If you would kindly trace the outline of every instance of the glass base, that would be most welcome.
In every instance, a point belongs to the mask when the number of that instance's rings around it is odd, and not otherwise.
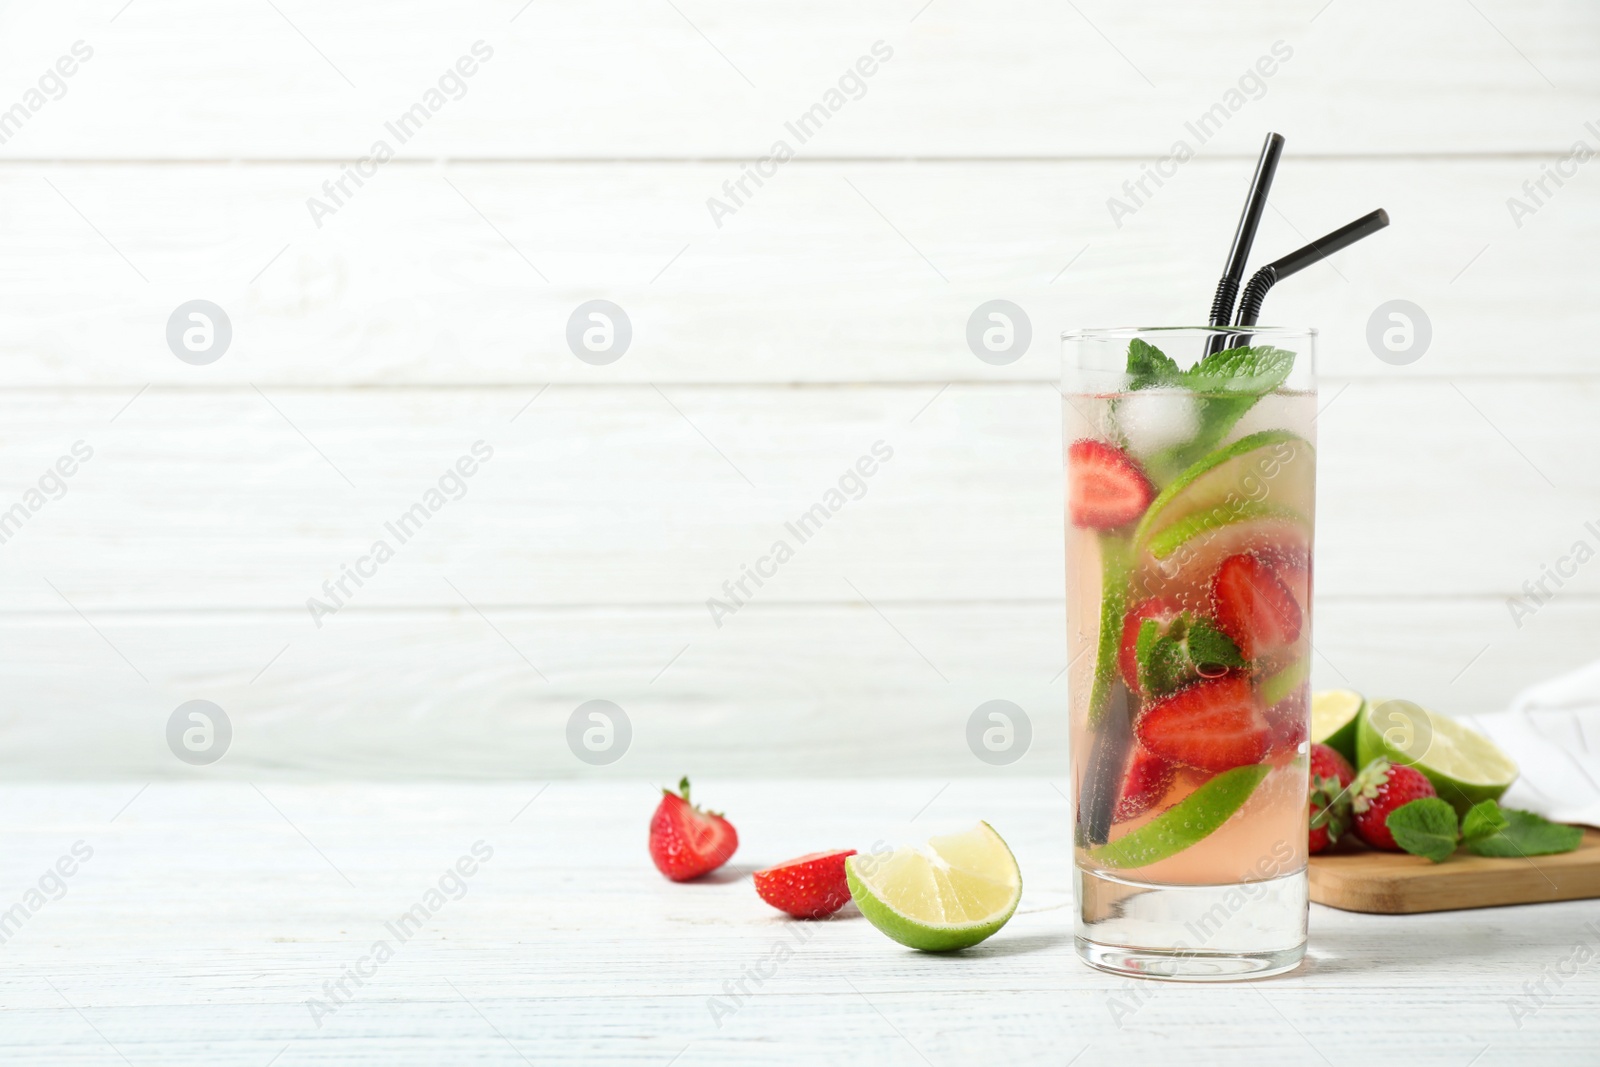
[[[1295,969],[1304,957],[1308,908],[1308,879],[1305,871],[1266,881],[1216,886],[1183,886],[1142,883],[1079,869],[1074,873],[1079,906],[1076,949],[1088,965],[1119,975],[1183,981],[1223,981],[1273,976]]]

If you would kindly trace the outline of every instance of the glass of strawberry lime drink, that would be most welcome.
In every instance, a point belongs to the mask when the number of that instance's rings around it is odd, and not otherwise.
[[[1306,941],[1309,681],[1315,453],[1314,331],[1250,326],[1078,331],[1064,335],[1067,611],[1078,953],[1091,965],[1118,973],[1187,980],[1221,980],[1281,973],[1299,964]]]

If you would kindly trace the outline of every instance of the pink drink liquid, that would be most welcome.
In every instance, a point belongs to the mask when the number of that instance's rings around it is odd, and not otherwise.
[[[1307,842],[1307,770],[1315,397],[1309,393],[1277,391],[1259,399],[1209,452],[1179,469],[1161,469],[1162,449],[1193,437],[1200,397],[1178,390],[1148,390],[1133,394],[1067,395],[1063,408],[1067,444],[1087,438],[1118,447],[1150,467],[1156,491],[1181,483],[1126,527],[1103,531],[1074,525],[1069,514],[1066,541],[1070,718],[1078,866],[1126,884],[1208,886],[1270,881],[1305,870]],[[1265,751],[1247,761],[1264,774],[1245,800],[1213,831],[1151,862],[1110,866],[1097,861],[1102,848],[1160,818],[1220,771],[1202,738],[1190,758],[1211,768],[1161,756],[1157,762],[1171,768],[1170,782],[1141,798],[1147,805],[1123,803],[1129,769],[1144,744],[1138,731],[1146,710],[1173,695],[1138,694],[1119,665],[1111,667],[1118,696],[1097,718],[1090,711],[1098,673],[1108,673],[1100,631],[1108,594],[1113,598],[1111,639],[1120,652],[1128,613],[1153,597],[1224,630],[1214,588],[1224,560],[1250,555],[1291,594],[1299,609],[1298,636],[1228,670],[1235,693],[1250,693],[1257,738],[1266,723]],[[1120,554],[1125,575],[1106,590],[1106,555]],[[1184,475],[1229,451],[1235,452],[1183,485]],[[1206,665],[1191,684],[1202,684],[1224,670]],[[1069,497],[1074,472],[1068,463]]]

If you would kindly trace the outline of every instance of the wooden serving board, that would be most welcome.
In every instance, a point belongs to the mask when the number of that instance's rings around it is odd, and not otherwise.
[[[1315,856],[1310,859],[1310,894],[1314,902],[1349,911],[1390,914],[1405,914],[1600,897],[1600,831],[1586,828],[1581,846],[1571,853],[1513,859],[1479,857],[1462,850],[1441,864],[1408,854],[1363,850]]]

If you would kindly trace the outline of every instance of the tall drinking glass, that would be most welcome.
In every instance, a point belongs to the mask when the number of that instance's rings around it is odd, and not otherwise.
[[[1273,975],[1296,967],[1304,953],[1308,908],[1307,860],[1309,680],[1316,411],[1312,329],[1183,327],[1076,331],[1063,335],[1068,655],[1078,953],[1092,966],[1119,973],[1189,981]]]

